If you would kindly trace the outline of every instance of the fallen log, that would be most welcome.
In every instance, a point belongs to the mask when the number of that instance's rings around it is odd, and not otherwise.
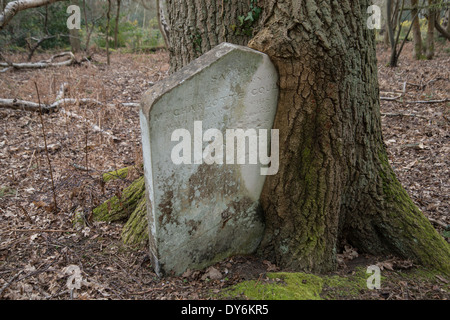
[[[0,108],[5,108],[17,110],[33,111],[37,111],[41,110],[42,112],[47,113],[51,111],[55,108],[55,106],[51,105],[40,104],[33,102],[15,99],[1,99],[0,97]]]
[[[43,60],[36,62],[13,63],[9,62],[0,62],[0,67],[5,67],[0,72],[5,72],[12,68],[19,69],[35,69],[51,67],[68,66],[78,62],[72,52],[63,52],[52,56],[48,60]],[[54,60],[61,57],[65,57],[65,56],[69,57],[67,60],[55,62]]]

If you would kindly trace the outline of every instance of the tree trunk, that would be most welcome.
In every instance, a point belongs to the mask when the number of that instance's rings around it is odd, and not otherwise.
[[[446,14],[447,12],[447,24],[446,29],[447,33],[449,33],[450,35],[450,8],[448,8]]]
[[[163,37],[166,48],[170,48],[170,31],[169,26],[166,19],[167,14],[166,13],[166,6],[165,1],[161,0],[156,0],[156,6],[158,23],[160,31]]]
[[[71,48],[72,52],[76,53],[81,51],[81,42],[80,38],[79,31],[78,29],[70,29],[69,32],[69,39],[71,46]]]
[[[434,31],[435,27],[436,11],[432,6],[436,5],[435,4],[435,0],[428,0],[429,7],[428,10],[428,18],[427,39],[427,46],[426,57],[429,61],[430,60],[434,57]]]
[[[114,46],[116,50],[118,47],[118,32],[119,26],[120,12],[121,0],[117,0],[116,2],[117,4],[115,22],[114,39]]]
[[[393,18],[394,4],[395,0],[387,0],[385,4],[386,6],[386,27],[387,31],[384,38],[384,42],[386,46],[391,46],[391,50],[392,48],[392,44],[394,40],[394,28],[395,24],[393,20]]]
[[[108,7],[106,17],[107,17],[106,34],[105,39],[106,37],[106,48],[107,60],[107,64],[110,65],[110,59],[109,44],[109,40],[110,22],[111,4],[111,0],[108,0]]]
[[[415,17],[412,22],[413,26],[413,34],[414,52],[414,56],[416,60],[420,60],[422,57],[422,39],[420,27],[420,23],[418,13],[418,0],[411,0],[411,5],[413,9],[412,11],[411,9],[411,17]]]
[[[256,23],[249,20],[244,21],[250,11],[250,1],[228,0],[229,1],[205,0],[195,0],[187,1],[177,0],[167,1],[168,21],[171,32],[170,37],[175,40],[170,42],[171,71],[175,72],[193,60],[222,42],[229,42],[241,45],[246,45],[251,38],[254,27]]]

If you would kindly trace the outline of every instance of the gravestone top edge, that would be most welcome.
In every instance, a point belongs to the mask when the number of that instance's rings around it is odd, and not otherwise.
[[[203,70],[209,67],[216,62],[222,57],[236,50],[254,53],[259,55],[266,56],[263,52],[258,51],[245,46],[237,45],[225,42],[218,45],[198,58],[192,61],[187,65],[178,71],[170,75],[166,78],[158,82],[144,93],[141,99],[140,108],[143,115],[148,116],[153,105],[166,93],[177,87]]]

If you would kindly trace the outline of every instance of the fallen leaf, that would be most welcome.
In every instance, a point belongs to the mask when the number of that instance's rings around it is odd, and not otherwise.
[[[208,278],[210,278],[212,280],[219,280],[223,277],[220,271],[213,267],[209,267],[211,268],[208,268],[204,275],[201,278],[201,280],[205,280]]]

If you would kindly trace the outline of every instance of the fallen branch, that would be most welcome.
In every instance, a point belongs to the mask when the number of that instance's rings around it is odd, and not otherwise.
[[[424,84],[418,84],[407,82],[408,85],[417,87],[421,90],[426,89],[424,88],[431,84],[435,82],[440,80],[447,81],[450,79],[439,77],[438,77],[431,80]]]
[[[47,105],[43,104],[39,105],[38,103],[27,101],[15,99],[1,99],[0,97],[0,108],[6,108],[16,110],[35,111],[39,111],[41,107],[42,108],[42,112],[48,113],[48,112],[52,111],[55,107],[51,105]]]
[[[435,19],[435,27],[438,32],[449,41],[450,41],[450,33],[449,33],[440,25],[439,20],[440,19]],[[450,23],[450,20],[449,22],[446,23]]]
[[[67,66],[71,65],[77,62],[76,58],[72,52],[63,52],[50,57],[49,59],[36,62],[16,63],[0,62],[0,67],[6,67],[0,72],[5,72],[11,68],[20,69],[27,69],[32,68],[30,69],[43,68],[52,67]],[[57,62],[53,62],[57,58],[63,57],[68,55],[69,59],[63,61]]]
[[[386,97],[380,96],[380,100],[391,101],[395,101],[402,97],[402,94],[399,95],[395,97]]]
[[[0,298],[3,293],[5,289],[6,290],[17,278],[23,273],[23,270],[21,270],[6,283],[5,284],[0,290]]]
[[[32,42],[27,40],[27,44],[30,51],[28,55],[28,61],[31,61],[31,59],[37,49],[44,41],[55,38],[57,36],[55,35],[49,35],[45,37],[40,39],[39,39],[32,37],[29,39],[37,42],[33,45],[30,43]]]
[[[8,229],[10,230],[6,230],[6,232],[34,232],[51,233],[77,233],[77,231],[75,230],[70,230],[50,229]]]
[[[63,1],[61,0],[18,0],[16,1],[12,1],[8,3],[0,13],[0,32],[4,28],[15,15],[20,11],[26,10],[26,9],[39,7],[51,4],[58,1]]]
[[[427,104],[442,103],[450,101],[450,98],[443,99],[437,100],[427,100],[409,101],[399,101],[397,100],[403,96],[401,94],[400,96],[394,97],[380,97],[380,100],[391,101],[407,104]]]
[[[116,141],[120,141],[120,139],[111,133],[102,129],[96,125],[95,124],[91,124],[88,120],[77,114],[72,112],[66,111],[63,109],[62,108],[60,112],[69,116],[86,122],[89,124],[90,124],[92,130],[96,132],[99,132],[106,135],[110,137],[114,140]]]
[[[411,113],[381,113],[381,116],[385,116],[394,117],[398,116],[403,117],[412,117],[425,118],[426,120],[426,117]]]
[[[415,101],[406,101],[403,103],[412,104],[427,104],[442,103],[450,101],[450,98],[446,98],[446,99],[437,100],[433,100]]]
[[[448,227],[446,226],[448,225],[443,222],[430,217],[428,217],[428,219],[430,222],[440,226],[444,228]]]
[[[70,103],[77,103],[92,104],[96,104],[100,106],[104,104],[94,99],[74,99],[64,98],[65,90],[66,92],[69,83],[63,83],[57,95],[56,100],[52,106],[57,107],[61,104]],[[99,126],[92,124],[86,119],[78,115],[78,114],[61,109],[60,112],[74,118],[85,121],[86,123],[90,124],[91,128],[96,132],[100,132],[101,133],[109,136],[115,141],[119,141],[120,139],[109,132],[102,129]]]
[[[59,106],[69,104],[94,104],[100,106],[104,106],[104,104],[97,100],[88,98],[78,99],[68,98],[64,98],[64,94],[66,90],[68,85],[67,83],[63,83],[60,90],[58,92],[55,102],[50,105],[45,105],[28,101],[21,100],[15,99],[0,99],[0,108],[4,108],[16,110],[20,110],[38,112],[40,111],[46,113],[59,110],[61,113],[73,118],[76,118],[85,122],[89,124],[93,131],[102,133],[110,137],[116,141],[120,141],[120,139],[111,133],[102,129],[98,126],[89,122],[90,121],[77,114],[73,112],[67,111]]]
[[[140,105],[140,103],[122,103],[123,106],[132,107],[139,107]]]

